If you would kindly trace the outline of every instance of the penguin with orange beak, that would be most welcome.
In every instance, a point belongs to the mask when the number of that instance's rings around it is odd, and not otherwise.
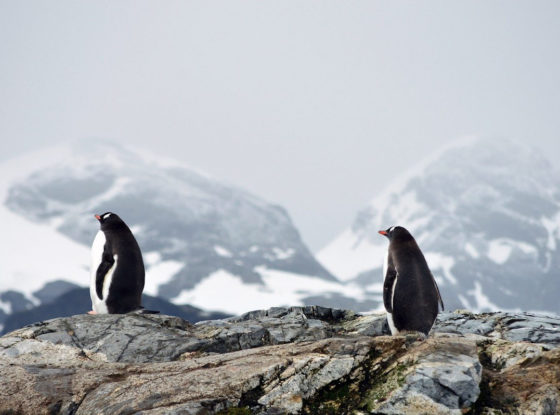
[[[428,336],[437,316],[439,310],[438,303],[444,309],[443,302],[436,282],[430,270],[423,254],[412,235],[404,228],[400,226],[392,226],[386,230],[382,230],[378,232],[389,239],[389,245],[383,268],[384,279],[383,292],[383,300],[387,315],[387,319],[392,335],[402,332],[416,331]]]

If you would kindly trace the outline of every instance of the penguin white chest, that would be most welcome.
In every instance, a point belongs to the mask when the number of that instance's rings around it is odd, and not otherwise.
[[[392,335],[398,334],[399,332],[394,323],[393,317],[392,313],[388,312],[386,314],[388,324]],[[383,267],[383,271],[384,279],[387,278],[388,265],[389,255],[389,251],[388,249],[384,262]],[[393,282],[391,292],[391,309],[393,309],[393,302],[394,294],[398,277],[397,273]]]
[[[114,255],[114,263],[104,276],[103,282],[102,293],[103,299],[99,298],[96,291],[97,271],[103,259],[103,254],[106,241],[105,234],[99,230],[92,245],[91,254],[90,288],[90,295],[93,310],[99,314],[108,314],[108,309],[106,303],[114,271],[117,265],[117,255]]]

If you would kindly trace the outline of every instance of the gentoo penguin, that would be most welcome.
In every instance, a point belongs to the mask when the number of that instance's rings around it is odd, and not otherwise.
[[[97,234],[92,245],[91,256],[92,263],[90,281],[90,294],[93,310],[89,314],[120,314],[142,309],[141,298],[145,280],[145,271],[141,252],[137,242],[129,228],[117,214],[107,212],[102,215],[94,215],[100,223],[100,229]]]
[[[378,232],[387,237],[390,242],[384,264],[384,275],[383,298],[385,308],[387,312],[387,318],[391,332],[394,335],[402,331],[415,331],[422,332],[427,336],[438,314],[438,302],[444,310],[444,306],[438,287],[423,254],[412,236],[404,227],[394,226]]]

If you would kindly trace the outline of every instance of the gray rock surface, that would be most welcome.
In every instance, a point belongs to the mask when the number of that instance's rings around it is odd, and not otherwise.
[[[400,363],[405,370],[404,383],[390,394],[389,398],[374,408],[376,413],[385,414],[404,413],[411,412],[413,408],[420,408],[424,406],[433,407],[432,412],[441,413],[461,413],[461,408],[471,407],[476,401],[480,393],[479,385],[481,380],[482,366],[479,362],[475,340],[452,336],[450,337],[438,337],[436,341],[430,339],[417,348],[413,356],[407,354]]]
[[[510,313],[502,312],[475,314],[465,311],[457,311],[453,313],[443,313],[438,316],[437,323],[434,328],[434,332],[442,332],[467,334],[468,333],[507,340],[514,342],[527,342],[544,344],[550,347],[560,347],[560,319],[556,317],[549,317],[532,313]]]
[[[256,311],[234,318],[201,322],[193,325],[177,317],[141,314],[92,316],[82,315],[51,320],[20,329],[0,338],[0,413],[48,414],[216,414],[220,413],[293,414],[348,414],[352,413],[409,414],[425,413],[436,414],[484,413],[493,410],[511,413],[512,408],[524,408],[525,413],[552,414],[558,408],[560,380],[560,319],[526,314],[499,313],[478,315],[458,312],[441,315],[431,335],[426,339],[416,334],[388,336],[384,315],[361,316],[349,311],[317,307],[291,307]]]

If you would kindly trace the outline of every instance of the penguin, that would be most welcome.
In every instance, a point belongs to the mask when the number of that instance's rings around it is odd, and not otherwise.
[[[90,296],[93,310],[88,314],[122,314],[142,309],[141,298],[145,280],[145,271],[141,251],[137,242],[130,229],[116,213],[107,212],[101,215],[94,215],[100,224],[100,228],[93,242],[91,252]]]
[[[443,312],[444,305],[436,282],[430,270],[423,254],[412,235],[402,226],[393,226],[385,230],[380,230],[379,234],[386,236],[390,241],[383,269],[384,276],[383,293],[384,306],[387,312],[387,319],[392,335],[402,332],[413,331],[421,332],[427,337],[433,325],[439,310],[438,302]]]

